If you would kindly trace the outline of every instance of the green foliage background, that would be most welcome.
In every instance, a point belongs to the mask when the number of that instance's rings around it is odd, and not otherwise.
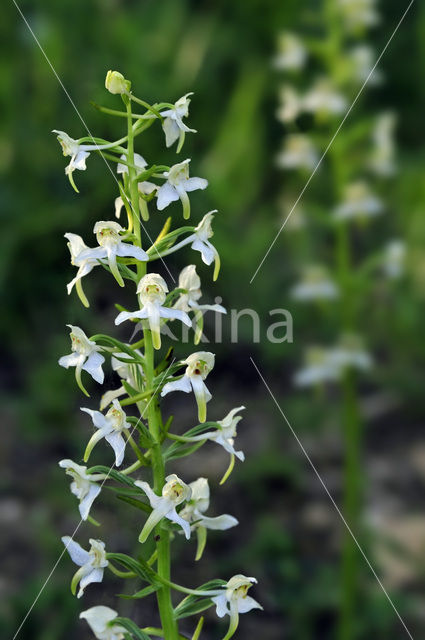
[[[76,507],[56,463],[60,458],[78,456],[88,427],[80,423],[79,402],[72,377],[56,366],[57,358],[68,351],[67,322],[98,330],[110,331],[117,291],[106,276],[86,284],[93,306],[84,312],[76,296],[67,297],[65,287],[72,273],[63,234],[69,230],[90,239],[94,221],[112,216],[115,184],[101,159],[91,158],[88,171],[78,176],[79,197],[71,190],[63,173],[65,162],[51,129],[63,129],[77,139],[85,129],[13,3],[8,0],[2,6],[0,78],[1,119],[0,126],[1,220],[0,277],[2,285],[2,334],[0,374],[2,382],[2,546],[5,552],[0,583],[0,625],[11,638],[61,551],[60,537],[76,525]],[[209,209],[218,208],[214,241],[222,257],[221,279],[211,286],[209,270],[203,270],[205,297],[223,296],[224,304],[235,309],[252,307],[267,321],[268,309],[291,306],[287,291],[294,278],[294,247],[284,231],[252,286],[248,282],[283,220],[278,201],[286,180],[273,164],[283,133],[275,118],[279,78],[270,66],[280,29],[298,30],[303,21],[320,19],[320,3],[306,0],[253,0],[217,1],[23,0],[19,5],[62,82],[91,131],[105,138],[117,136],[119,123],[98,113],[89,102],[114,105],[102,86],[107,69],[118,68],[147,100],[174,100],[192,89],[191,124],[200,133],[188,137],[183,157],[192,157],[192,173],[210,179],[209,190],[193,199],[196,219]],[[190,552],[179,550],[176,572],[192,584],[219,573],[258,575],[261,582],[256,594],[267,612],[241,621],[240,637],[304,639],[333,637],[338,599],[338,553],[314,530],[305,529],[301,514],[312,501],[326,502],[308,467],[250,365],[249,356],[255,355],[295,428],[311,444],[317,464],[326,471],[333,470],[320,445],[324,426],[335,418],[336,408],[293,391],[290,376],[299,362],[303,340],[312,336],[311,317],[297,309],[294,344],[271,345],[263,339],[252,345],[249,322],[243,325],[240,343],[219,345],[215,392],[224,410],[242,403],[249,407],[245,437],[248,461],[236,471],[217,506],[239,515],[241,530],[230,535],[227,549],[216,536],[203,566],[193,569]],[[425,368],[423,330],[425,269],[424,174],[424,106],[425,12],[419,3],[413,7],[381,63],[387,81],[355,109],[393,108],[398,114],[399,172],[391,184],[392,218],[371,230],[370,246],[397,232],[409,245],[408,275],[390,306],[377,299],[366,336],[372,352],[384,333],[392,349],[375,381],[400,402],[376,427],[367,443],[370,466],[382,443],[394,442],[389,454],[394,466],[407,465],[406,450],[423,442]],[[82,607],[69,595],[70,561],[64,557],[18,637],[66,640],[81,637],[77,616]],[[365,570],[367,601],[359,613],[358,637],[404,637],[392,610]],[[407,587],[392,594],[414,630],[419,628],[424,585],[422,556]],[[138,520],[121,522],[127,511],[112,505],[103,512],[113,545],[129,545]],[[381,5],[382,22],[369,39],[380,52],[402,13],[401,2],[388,0]],[[423,495],[423,475],[402,485],[408,514],[424,514],[423,503],[413,497]],[[115,605],[110,585],[103,584],[89,602]],[[148,156],[162,144],[162,135],[150,131],[141,154]],[[219,637],[213,615],[207,625],[207,638]],[[175,272],[186,263],[182,255],[171,264]],[[314,189],[320,199],[320,178]],[[336,517],[330,529],[340,530]],[[163,217],[151,223],[159,229]]]

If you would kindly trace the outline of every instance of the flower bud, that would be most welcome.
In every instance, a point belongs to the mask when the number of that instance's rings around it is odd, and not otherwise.
[[[108,70],[105,81],[105,86],[108,91],[113,94],[127,94],[130,90],[131,86],[131,82],[125,79],[123,75],[117,71]]]

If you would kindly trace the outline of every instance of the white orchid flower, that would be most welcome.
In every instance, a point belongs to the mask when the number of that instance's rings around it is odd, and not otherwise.
[[[191,491],[191,498],[187,500],[186,504],[180,512],[180,516],[190,522],[193,528],[202,527],[213,530],[226,530],[239,524],[238,520],[232,516],[226,514],[214,517],[208,517],[203,514],[208,510],[210,501],[210,492],[208,480],[202,477],[189,484]]]
[[[226,615],[230,615],[230,622],[229,629],[224,640],[229,640],[234,634],[237,628],[239,620],[239,614],[248,612],[254,609],[263,609],[259,603],[251,597],[247,595],[248,591],[252,585],[257,583],[256,579],[252,577],[247,577],[241,574],[233,576],[227,583],[226,587],[220,595],[211,598],[216,606],[216,610],[217,616],[221,618]]]
[[[118,268],[117,261],[117,257],[130,257],[142,261],[148,261],[149,257],[144,250],[137,246],[123,242],[120,233],[125,230],[116,221],[98,221],[94,226],[93,232],[96,236],[99,247],[87,249],[80,254],[80,260],[90,259],[103,260],[107,260],[110,269],[115,278],[120,286],[125,286]]]
[[[213,277],[214,282],[218,276],[220,268],[220,258],[217,250],[209,240],[214,235],[211,224],[217,210],[212,210],[206,214],[195,228],[193,233],[189,235],[183,240],[176,244],[169,252],[174,252],[191,243],[191,248],[201,253],[202,261],[208,266],[214,261],[215,265]]]
[[[87,371],[96,382],[102,384],[104,380],[104,373],[102,368],[105,358],[99,352],[101,349],[95,342],[91,341],[79,327],[71,325],[67,325],[71,330],[70,334],[72,353],[62,357],[58,360],[59,365],[65,368],[76,367],[75,375],[77,383],[84,393],[88,395],[81,381],[81,370]]]
[[[61,539],[73,562],[81,568],[75,574],[71,583],[71,589],[74,594],[78,583],[80,587],[76,598],[79,598],[83,595],[85,588],[91,583],[98,583],[102,582],[104,572],[104,568],[108,565],[108,561],[106,560],[105,545],[101,540],[93,539],[89,540],[91,546],[89,551],[85,550],[69,536],[63,536]]]
[[[372,48],[363,44],[352,48],[349,53],[349,58],[353,68],[353,71],[357,81],[361,83],[367,81],[369,85],[377,85],[381,83],[383,78],[383,74],[379,70],[374,67],[376,59],[376,55]]]
[[[310,265],[304,269],[303,277],[300,282],[293,287],[290,293],[292,297],[296,300],[304,302],[317,300],[315,301],[334,299],[339,295],[339,288],[329,276],[326,269],[319,265]]]
[[[189,178],[189,165],[190,159],[183,160],[183,162],[173,165],[168,172],[164,172],[163,175],[167,180],[159,189],[157,193],[157,206],[158,210],[162,210],[168,206],[173,201],[181,200],[183,208],[183,217],[187,220],[190,216],[190,202],[187,193],[200,189],[205,189],[208,185],[208,180],[197,177]]]
[[[277,111],[276,116],[279,121],[285,124],[294,122],[303,110],[303,102],[295,89],[292,86],[286,85],[281,88],[279,97],[280,101],[280,105]]]
[[[173,308],[187,312],[194,311],[197,324],[195,336],[195,344],[198,344],[202,336],[203,322],[203,317],[202,313],[209,310],[218,313],[227,314],[226,308],[218,304],[209,305],[207,304],[199,304],[198,301],[202,295],[200,278],[196,272],[196,265],[189,265],[181,271],[179,276],[178,287],[185,290],[185,293],[181,293]]]
[[[101,491],[101,487],[93,480],[91,475],[87,473],[87,467],[79,465],[71,460],[69,459],[64,459],[58,463],[60,467],[65,469],[67,474],[73,478],[70,488],[72,493],[80,500],[79,509],[82,520],[87,520],[92,504]]]
[[[147,181],[143,181],[138,183],[138,189],[141,194],[146,195],[153,193],[158,187],[156,184]],[[148,166],[148,164],[144,157],[137,153],[134,153],[134,165],[142,171]],[[121,209],[125,205],[121,197],[117,197],[115,201],[115,207],[116,217],[119,218]],[[117,166],[117,174],[128,174],[128,166],[125,164],[120,162]],[[122,160],[126,160],[127,156],[123,153],[120,158]]]
[[[346,185],[343,201],[335,208],[333,215],[335,220],[346,220],[356,218],[360,218],[373,217],[383,212],[383,201],[373,193],[367,183],[363,181],[357,181]]]
[[[118,613],[109,607],[99,605],[82,612],[79,617],[86,620],[95,636],[99,640],[124,640],[126,630],[122,627],[118,625],[111,625],[114,619],[118,617]]]
[[[396,124],[396,119],[395,114],[389,112],[378,115],[372,134],[374,148],[371,155],[369,166],[378,176],[386,177],[394,174],[396,170],[394,159],[395,152],[394,137],[394,131]]]
[[[314,169],[318,161],[318,154],[316,149],[310,139],[305,134],[291,134],[286,137],[283,150],[279,153],[276,159],[277,167],[285,169],[295,169],[299,168],[308,169]]]
[[[189,522],[191,526],[196,532],[198,540],[197,551],[195,560],[199,560],[201,557],[206,544],[207,530],[226,530],[239,524],[237,519],[230,515],[226,514],[214,517],[208,517],[203,514],[208,510],[210,501],[210,492],[208,480],[202,477],[189,484],[191,491],[191,497],[180,512],[179,515]]]
[[[295,34],[288,32],[283,32],[279,34],[277,47],[279,51],[273,60],[273,65],[276,69],[285,71],[290,70],[299,70],[304,66],[307,55],[307,51],[301,39]]]
[[[189,98],[194,93],[187,93],[176,102],[172,108],[161,112],[161,115],[164,119],[162,126],[166,139],[166,147],[170,147],[178,139],[177,153],[179,153],[183,145],[186,133],[191,132],[196,133],[196,130],[188,128],[183,121],[183,118],[188,116],[189,110],[189,105],[191,101]]]
[[[383,269],[387,277],[391,279],[396,279],[401,277],[404,271],[406,252],[406,245],[402,240],[396,239],[389,242],[384,250],[383,261]]]
[[[65,173],[75,191],[79,193],[73,178],[73,172],[76,170],[86,170],[86,160],[90,154],[91,151],[111,148],[115,145],[112,143],[102,145],[92,144],[83,144],[72,138],[65,132],[58,130],[53,130],[53,133],[58,134],[57,138],[62,148],[64,156],[71,156],[71,160],[65,169]]]
[[[132,361],[128,353],[122,352],[116,352],[111,358],[111,366],[121,379],[125,381],[132,387],[137,390],[140,386],[140,376],[143,376],[143,372],[140,364]],[[100,411],[103,411],[115,399],[120,397],[126,393],[125,387],[121,385],[119,388],[107,391],[101,398]],[[134,353],[139,356],[142,355],[140,351],[135,348]],[[127,359],[128,363],[122,361]]]
[[[82,289],[81,280],[82,278],[90,273],[94,267],[99,265],[98,260],[90,257],[81,260],[81,254],[89,248],[78,234],[68,233],[63,235],[68,241],[67,245],[71,255],[71,264],[78,267],[77,275],[67,284],[67,291],[69,296],[75,284],[79,297],[86,307],[90,306]]]
[[[160,326],[161,318],[170,319],[178,319],[189,327],[192,326],[189,316],[183,311],[162,306],[167,294],[168,290],[167,284],[159,274],[149,273],[140,279],[137,290],[142,308],[133,312],[121,312],[114,321],[116,325],[133,318],[147,319],[152,333],[153,344],[156,350],[161,347]]]
[[[104,416],[100,411],[96,411],[86,408],[81,408],[82,411],[90,415],[94,425],[98,430],[94,433],[87,446],[84,456],[84,460],[86,463],[95,445],[103,438],[110,444],[115,454],[115,465],[120,466],[123,460],[126,446],[126,441],[122,434],[131,428],[131,424],[127,422],[125,413],[117,399],[112,400],[112,406]]]
[[[205,422],[206,418],[206,404],[212,397],[204,381],[214,366],[215,356],[210,352],[197,352],[192,354],[182,362],[188,365],[187,366],[185,373],[181,379],[166,383],[161,392],[162,397],[173,391],[194,392],[198,408],[198,418],[201,423]]]
[[[319,78],[303,98],[302,105],[305,111],[322,116],[338,115],[346,111],[348,105],[346,98],[335,89],[330,81],[326,78]]]
[[[187,539],[190,539],[190,524],[177,513],[176,506],[191,498],[191,488],[186,484],[174,473],[166,477],[166,482],[162,490],[162,495],[158,496],[145,481],[135,481],[135,485],[141,488],[146,494],[153,509],[140,534],[139,539],[141,543],[145,542],[154,527],[164,518],[165,518],[181,526]]]
[[[244,453],[241,451],[236,451],[234,447],[234,440],[237,435],[237,425],[242,418],[243,417],[236,414],[245,409],[244,405],[231,410],[221,421],[217,421],[218,428],[210,432],[206,432],[196,436],[192,436],[187,440],[194,441],[209,440],[223,447],[229,454],[236,456],[239,460],[244,461],[245,457]]]
[[[306,387],[319,385],[326,382],[336,381],[339,377],[340,372],[334,365],[331,360],[330,355],[330,350],[322,347],[315,346],[307,349],[305,355],[305,361],[304,366],[294,375],[294,382],[297,387]]]
[[[365,29],[364,28],[376,26],[380,21],[380,17],[376,10],[376,0],[338,0],[338,4],[348,32],[353,32]]]

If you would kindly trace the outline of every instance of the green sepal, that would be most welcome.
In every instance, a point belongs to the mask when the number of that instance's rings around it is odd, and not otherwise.
[[[164,460],[171,460],[184,457],[190,455],[199,449],[206,441],[200,441],[188,447],[184,445],[177,445],[173,450],[173,445],[167,449],[164,453]]]
[[[132,595],[124,594],[118,594],[118,596],[124,599],[140,599],[148,596],[157,591],[160,587],[154,585],[150,585],[146,587],[137,592]]]
[[[149,514],[152,510],[152,508],[148,505],[140,500],[131,497],[121,493],[117,493],[117,497],[122,501]]]
[[[113,626],[118,625],[122,627],[128,631],[133,637],[139,640],[151,640],[149,636],[144,632],[131,620],[127,618],[117,617],[113,619],[113,623],[108,626]]]

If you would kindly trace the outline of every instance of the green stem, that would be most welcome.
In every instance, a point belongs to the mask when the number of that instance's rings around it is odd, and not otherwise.
[[[159,495],[165,483],[165,467],[160,444],[161,434],[161,420],[156,399],[153,395],[148,405],[148,422],[149,430],[155,443],[152,448],[152,464],[154,479],[154,491]],[[178,631],[177,624],[174,618],[170,587],[165,585],[157,591],[157,599],[164,636],[168,640],[178,640]],[[170,580],[170,545],[169,532],[161,527],[159,523],[156,528],[157,572],[161,579],[168,584]],[[154,376],[154,352],[151,331],[144,329],[145,359],[146,363],[145,371],[147,386],[152,388]]]

